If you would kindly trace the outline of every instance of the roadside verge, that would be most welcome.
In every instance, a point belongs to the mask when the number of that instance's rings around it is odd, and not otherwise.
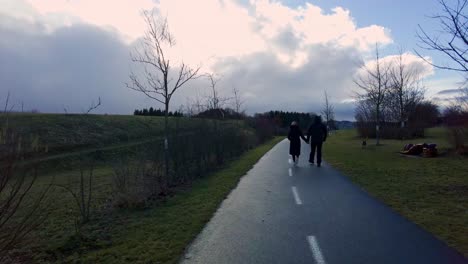
[[[108,247],[89,252],[79,259],[86,262],[117,263],[137,262],[142,263],[177,263],[184,250],[203,228],[215,212],[220,204],[237,185],[239,181],[261,157],[284,138],[276,137],[268,142],[247,152],[237,159],[229,163],[222,169],[196,181],[188,190],[179,192],[162,204],[156,207],[134,215],[135,219],[126,224],[117,234],[113,235],[112,244]],[[73,261],[78,259],[68,259]]]

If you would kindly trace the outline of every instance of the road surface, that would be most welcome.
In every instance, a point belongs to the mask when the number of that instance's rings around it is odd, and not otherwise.
[[[289,143],[285,139],[264,156],[246,176],[242,178],[239,184],[222,204],[214,216],[183,256],[180,263],[230,263],[315,263],[319,264],[358,263],[380,264],[411,263],[431,264],[440,263],[455,264],[468,262],[463,256],[418,226],[402,217],[380,202],[371,197],[326,163],[320,169],[307,163],[308,146],[302,143],[302,155],[298,166],[293,166],[288,156]],[[323,152],[326,160],[326,144]]]

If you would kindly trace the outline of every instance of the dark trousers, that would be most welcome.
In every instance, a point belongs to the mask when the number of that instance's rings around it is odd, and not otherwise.
[[[322,158],[322,143],[324,142],[312,142],[310,143],[311,147],[311,150],[309,158],[309,162],[314,162],[315,153],[317,150],[317,164],[321,164]]]

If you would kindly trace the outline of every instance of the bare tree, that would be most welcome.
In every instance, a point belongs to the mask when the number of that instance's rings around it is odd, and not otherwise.
[[[326,90],[324,90],[324,103],[321,113],[322,111],[322,114],[325,118],[327,126],[330,128],[334,125],[333,124],[335,117],[334,106],[331,104],[329,95],[328,94]]]
[[[396,116],[396,120],[401,123],[401,127],[405,126],[410,114],[418,104],[424,100],[425,89],[422,85],[422,81],[421,74],[416,67],[410,65],[406,65],[404,61],[404,55],[402,49],[400,49],[399,54],[389,73],[391,83],[387,102],[390,110]]]
[[[387,94],[390,81],[390,75],[389,77],[390,68],[388,64],[382,62],[380,58],[379,53],[378,45],[376,43],[376,52],[375,65],[371,68],[365,65],[363,66],[364,74],[358,75],[354,82],[362,91],[361,93],[357,93],[356,97],[359,101],[364,100],[373,105],[375,113],[376,145],[379,145],[379,134],[382,110],[383,105]]]
[[[245,102],[241,97],[241,95],[239,90],[237,87],[233,87],[232,91],[233,95],[233,98],[234,108],[237,113],[241,113],[245,111],[243,109],[242,111],[242,106],[243,106]]]
[[[206,110],[207,108],[207,106],[204,101],[201,97],[198,91],[194,99],[192,104],[197,114],[202,112]]]
[[[140,78],[132,71],[130,77],[131,82],[126,84],[128,88],[143,93],[148,97],[164,105],[165,115],[164,130],[165,138],[164,143],[165,155],[165,174],[167,179],[169,173],[169,169],[168,114],[171,99],[175,92],[192,79],[197,78],[200,67],[196,68],[192,68],[182,62],[174,67],[167,55],[167,49],[175,46],[175,41],[169,30],[168,25],[167,18],[156,18],[152,12],[145,11],[143,15],[147,28],[141,47],[136,49],[131,55],[131,61],[142,66],[144,70],[144,77]]]
[[[187,98],[186,101],[184,108],[184,113],[188,116],[190,117],[195,115],[199,113],[197,110],[196,103],[196,101],[191,99],[192,98]]]
[[[224,118],[224,113],[223,108],[226,103],[231,99],[229,98],[220,96],[220,94],[217,85],[221,78],[212,73],[207,73],[206,75],[209,80],[210,84],[210,93],[207,98],[207,105],[209,110],[215,110],[219,111],[221,116]]]
[[[425,31],[423,27],[419,25],[419,29],[417,35],[421,44],[419,45],[422,49],[437,51],[447,56],[454,64],[435,64],[429,61],[423,56],[416,52],[421,58],[435,67],[442,69],[457,71],[467,73],[468,71],[468,16],[466,11],[465,11],[468,5],[468,0],[456,0],[453,6],[449,5],[446,0],[438,0],[442,8],[442,13],[432,16],[432,18],[438,20],[441,27],[438,35],[430,35]]]
[[[187,97],[184,109],[185,108],[184,112],[189,116],[193,116],[198,114],[206,110],[208,106],[207,105],[204,99],[202,99],[198,90],[196,90],[196,92],[194,96]]]
[[[12,110],[13,106],[10,109],[9,107],[10,93],[8,90],[7,96],[5,102],[4,111],[2,112],[6,115]]]
[[[208,97],[208,101],[207,106],[208,104],[209,109],[218,109],[220,108],[222,103],[222,99],[219,94],[219,92],[216,86],[220,80],[220,78],[215,76],[215,74],[209,73],[207,73],[206,76],[208,79],[210,83],[210,94]]]

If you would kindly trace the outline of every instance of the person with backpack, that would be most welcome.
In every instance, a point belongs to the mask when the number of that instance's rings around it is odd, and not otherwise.
[[[315,153],[317,153],[317,167],[321,167],[322,157],[322,145],[326,140],[328,132],[326,126],[322,123],[321,116],[315,116],[313,123],[310,126],[307,132],[307,140],[310,144],[311,148],[309,159],[309,164],[314,164]]]
[[[302,132],[296,121],[293,121],[291,124],[290,129],[288,134],[288,138],[290,142],[290,147],[289,152],[292,157],[294,164],[298,164],[298,159],[300,155],[301,145],[300,139],[302,138],[303,140],[307,142],[307,141]]]

